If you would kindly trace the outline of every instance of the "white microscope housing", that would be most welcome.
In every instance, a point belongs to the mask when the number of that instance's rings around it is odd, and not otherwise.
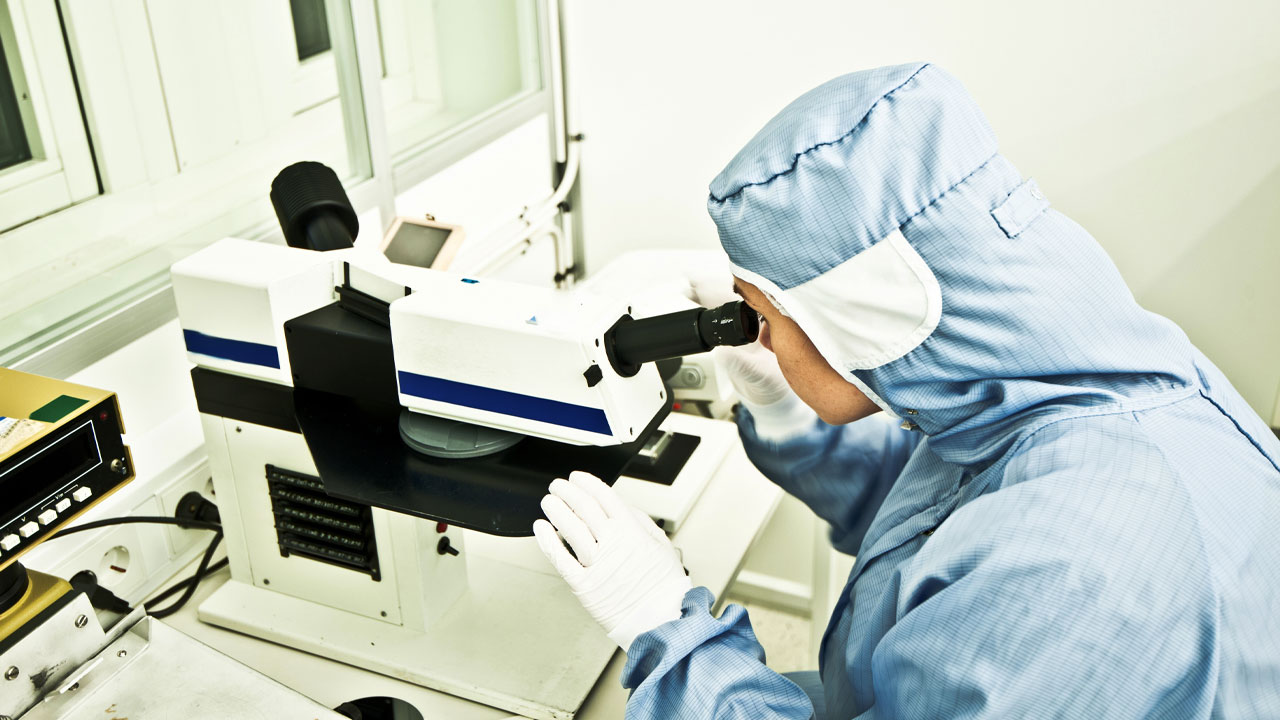
[[[628,308],[618,300],[489,280],[481,280],[428,270],[413,285],[414,293],[390,303],[390,319],[400,403],[409,410],[576,445],[606,446],[634,442],[668,401],[656,368],[648,363],[633,377],[622,377],[612,367],[602,339]]]
[[[633,320],[625,300],[528,286],[392,262],[381,252],[354,248],[355,216],[333,171],[304,162],[280,173],[271,194],[290,247],[226,238],[173,265],[172,284],[189,360],[233,576],[198,608],[201,620],[535,718],[571,718],[616,649],[554,574],[464,554],[465,529],[497,536],[529,536],[549,480],[583,469],[612,482],[622,475],[679,488],[679,473],[711,474],[730,442],[659,430],[672,402],[653,361],[754,338],[754,315],[737,306]]]

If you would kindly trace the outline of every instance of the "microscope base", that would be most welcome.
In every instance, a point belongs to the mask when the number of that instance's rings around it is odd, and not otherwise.
[[[544,574],[475,555],[469,559],[469,588],[436,624],[420,632],[230,579],[199,607],[198,616],[202,621],[539,720],[571,720],[617,648],[585,612],[558,576]]]

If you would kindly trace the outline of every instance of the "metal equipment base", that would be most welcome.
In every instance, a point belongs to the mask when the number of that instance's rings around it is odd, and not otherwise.
[[[571,720],[617,648],[575,600],[561,578],[473,555],[469,559],[469,588],[439,622],[423,633],[230,579],[199,607],[198,616],[202,621],[540,720]]]

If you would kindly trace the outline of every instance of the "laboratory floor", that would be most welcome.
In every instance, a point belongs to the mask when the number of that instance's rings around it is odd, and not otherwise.
[[[810,648],[811,622],[809,617],[750,602],[731,594],[726,597],[727,602],[742,605],[747,609],[755,633],[765,652],[767,666],[780,673],[817,669],[817,653]]]

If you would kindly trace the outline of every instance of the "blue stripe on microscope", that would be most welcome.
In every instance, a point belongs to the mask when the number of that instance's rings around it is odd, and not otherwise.
[[[278,351],[275,346],[208,335],[193,330],[183,329],[185,343],[188,351],[207,356],[278,369],[280,365]]]
[[[601,434],[612,434],[604,410],[500,390],[407,372],[398,371],[400,390],[405,394],[427,399]]]

